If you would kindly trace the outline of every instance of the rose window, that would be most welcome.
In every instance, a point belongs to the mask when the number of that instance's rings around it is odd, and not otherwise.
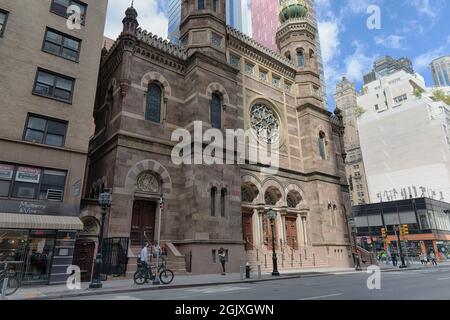
[[[251,110],[251,125],[252,129],[256,131],[258,137],[267,143],[274,143],[279,142],[280,134],[279,130],[280,128],[280,123],[279,119],[274,111],[262,103],[258,103],[253,106]]]

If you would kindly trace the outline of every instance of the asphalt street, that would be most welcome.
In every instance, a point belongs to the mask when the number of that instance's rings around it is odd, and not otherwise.
[[[440,267],[431,267],[424,270],[394,271],[381,273],[380,282],[381,288],[369,290],[367,286],[368,277],[372,276],[364,272],[360,273],[335,274],[331,275],[272,281],[226,285],[159,290],[154,290],[107,295],[90,296],[86,297],[73,298],[69,300],[212,300],[352,300],[417,300],[450,300],[450,268]]]

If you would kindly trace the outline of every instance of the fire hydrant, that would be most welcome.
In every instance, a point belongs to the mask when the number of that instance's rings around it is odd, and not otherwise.
[[[251,269],[250,265],[247,261],[246,266],[246,278],[249,279],[250,279],[250,275]]]

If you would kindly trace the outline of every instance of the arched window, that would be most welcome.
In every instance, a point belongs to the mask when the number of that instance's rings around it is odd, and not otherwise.
[[[285,57],[290,61],[291,61],[291,56],[290,51],[288,51],[285,53]]]
[[[222,105],[221,98],[217,93],[213,93],[212,96],[210,111],[211,115],[211,124],[212,128],[215,128],[220,129],[221,127],[221,119]]]
[[[218,1],[220,0],[212,0],[212,4],[213,12],[218,12]]]
[[[159,123],[160,122],[161,114],[161,110],[162,92],[161,87],[155,83],[150,83],[148,87],[147,96],[146,111],[145,118],[150,121]]]
[[[304,67],[305,63],[304,53],[303,49],[298,49],[297,52],[297,62],[299,67]]]
[[[326,158],[326,138],[325,133],[321,131],[319,134],[319,146],[320,156],[324,161]]]
[[[198,2],[198,10],[204,10],[205,8],[205,0],[197,0]]]
[[[221,192],[221,217],[225,217],[225,203],[227,192],[227,190],[226,189],[222,189]]]
[[[311,48],[309,52],[309,57],[310,59],[314,58],[314,52]]]
[[[213,187],[210,192],[211,210],[211,216],[214,217],[215,215],[216,199],[217,189],[214,187]]]

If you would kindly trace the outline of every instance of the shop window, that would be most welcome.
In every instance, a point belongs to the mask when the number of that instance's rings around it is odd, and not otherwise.
[[[24,136],[24,140],[26,141],[60,147],[64,146],[65,139],[68,123],[64,121],[56,120],[52,120],[42,117],[33,115],[29,115],[26,126]]]

